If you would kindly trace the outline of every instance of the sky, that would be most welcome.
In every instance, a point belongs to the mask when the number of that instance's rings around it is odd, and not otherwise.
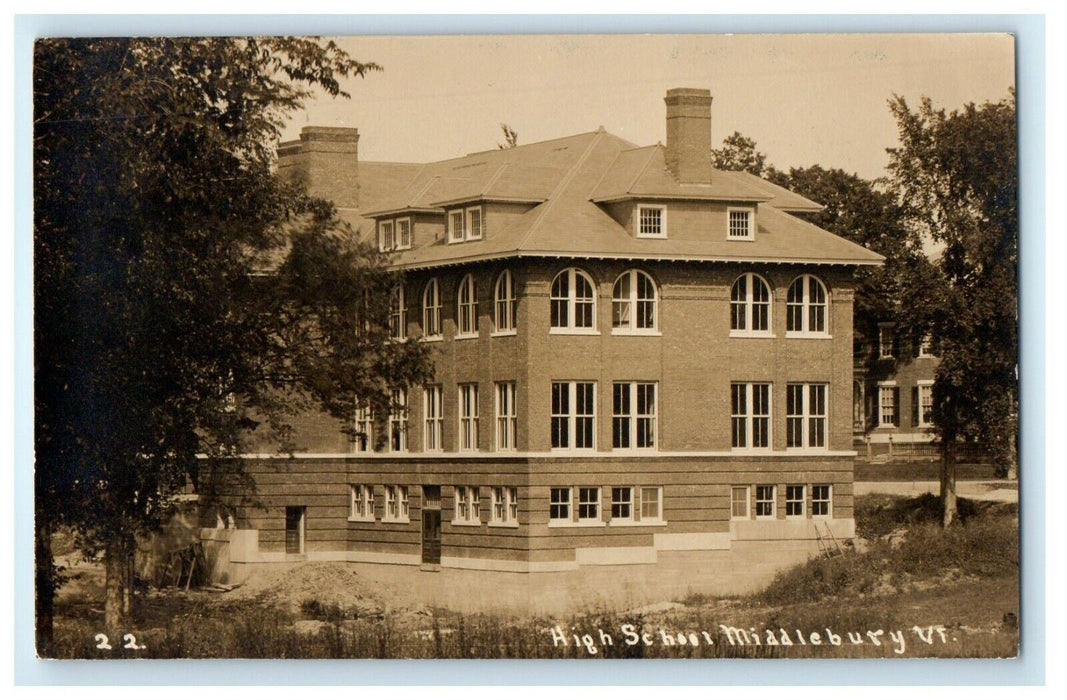
[[[708,88],[712,94],[712,141],[715,146],[736,130],[749,137],[777,168],[818,165],[841,168],[871,179],[885,174],[886,148],[897,144],[897,131],[886,102],[897,93],[916,106],[923,95],[948,110],[1005,97],[1014,82],[1014,40],[1007,34],[964,34],[706,35],[579,35],[386,36],[346,37],[337,40],[355,59],[379,63],[385,70],[345,82],[352,99],[315,98],[287,124],[282,139],[295,139],[304,125],[358,127],[360,159],[411,162],[440,160],[496,147],[503,139],[500,123],[509,124],[524,144],[603,128],[640,146],[665,141],[665,92],[672,87]]]

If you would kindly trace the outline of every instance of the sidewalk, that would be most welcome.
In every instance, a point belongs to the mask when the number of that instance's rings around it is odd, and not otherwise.
[[[1010,503],[1018,501],[1017,482],[1004,480],[995,481],[957,481],[957,495],[968,499],[986,500]],[[939,493],[940,485],[938,481],[891,481],[887,482],[867,481],[855,481],[854,486],[854,494],[858,496],[875,493],[910,496],[916,496],[926,493]]]

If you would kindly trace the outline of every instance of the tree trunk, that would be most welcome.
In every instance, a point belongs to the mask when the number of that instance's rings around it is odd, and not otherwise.
[[[940,497],[942,508],[942,526],[948,528],[957,518],[956,479],[956,438],[944,437],[942,443],[942,454],[940,476]]]
[[[50,521],[38,515],[35,531],[35,604],[36,653],[40,657],[49,658],[54,656],[53,640],[54,598],[56,590],[56,579],[51,544],[52,529]]]
[[[124,601],[127,587],[126,583],[128,567],[126,537],[122,534],[117,534],[112,536],[105,549],[105,611],[104,630],[110,639],[119,640],[126,629],[128,619],[126,606]]]

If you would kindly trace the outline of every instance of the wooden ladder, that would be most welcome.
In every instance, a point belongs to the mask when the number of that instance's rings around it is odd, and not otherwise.
[[[822,523],[826,530],[826,536],[824,537],[820,529],[820,524],[817,520],[814,525],[820,553],[828,559],[843,555],[844,551],[840,543],[834,535],[828,523]]]

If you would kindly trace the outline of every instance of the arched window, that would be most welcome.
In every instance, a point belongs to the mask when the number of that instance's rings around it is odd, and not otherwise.
[[[478,334],[478,327],[477,296],[476,284],[472,275],[468,274],[461,280],[458,290],[457,299],[457,336],[473,336]]]
[[[810,275],[801,275],[792,282],[787,292],[787,332],[798,334],[825,334],[827,330],[827,294],[825,286],[817,277]]]
[[[590,330],[595,329],[595,286],[591,278],[584,272],[575,268],[568,268],[557,275],[552,283],[550,295],[551,305],[551,327],[555,329]]]
[[[731,331],[739,331],[755,333],[770,332],[771,297],[769,286],[763,278],[753,273],[745,273],[738,277],[731,290]]]
[[[392,299],[390,310],[389,322],[390,334],[393,339],[402,340],[406,335],[406,311],[403,285],[399,285],[395,288]]]
[[[505,332],[514,331],[516,327],[514,283],[510,270],[504,270],[497,279],[494,291],[494,322],[496,332]]]
[[[423,336],[428,337],[441,337],[441,306],[439,284],[437,278],[432,278],[426,285],[423,296]]]
[[[639,270],[627,270],[614,282],[612,298],[612,322],[614,330],[638,332],[645,331],[655,331],[657,327],[657,302],[658,296],[655,282],[649,275]]]

